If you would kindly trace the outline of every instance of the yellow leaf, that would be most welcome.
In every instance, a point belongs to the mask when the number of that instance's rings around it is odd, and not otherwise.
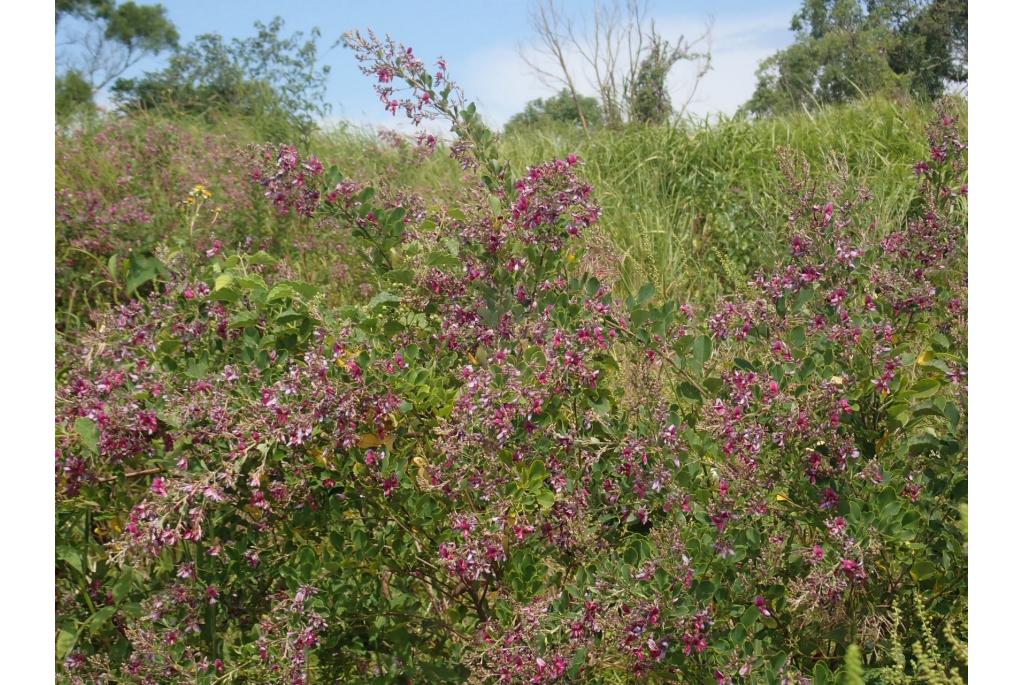
[[[325,468],[329,466],[329,462],[328,455],[325,451],[319,448],[316,448],[309,451],[310,455],[314,458],[314,460],[318,463]]]
[[[410,461],[417,466],[417,484],[422,488],[428,487],[431,481],[427,469],[428,462],[421,456],[416,456]]]
[[[381,446],[385,446],[390,452],[393,448],[394,440],[394,435],[389,433],[382,438],[376,434],[370,433],[364,433],[359,436],[359,441],[357,444],[360,449],[368,449]]]

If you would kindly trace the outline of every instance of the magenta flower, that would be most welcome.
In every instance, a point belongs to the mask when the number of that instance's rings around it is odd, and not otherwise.
[[[384,497],[391,498],[398,487],[398,478],[393,474],[384,479],[383,486]]]
[[[863,582],[867,580],[867,575],[861,563],[848,559],[841,559],[838,571],[843,573],[851,580],[858,582]]]
[[[832,488],[826,487],[822,492],[820,498],[819,507],[824,510],[829,510],[838,507],[839,503],[839,496]]]
[[[158,476],[153,479],[151,487],[152,492],[161,497],[167,497],[168,493],[165,484],[164,477]]]

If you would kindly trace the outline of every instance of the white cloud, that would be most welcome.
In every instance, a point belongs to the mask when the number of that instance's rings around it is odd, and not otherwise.
[[[329,130],[342,126],[349,127],[375,137],[379,131],[384,130],[396,131],[404,135],[413,136],[423,133],[432,134],[440,138],[450,138],[449,130],[451,126],[442,120],[424,120],[418,128],[405,116],[401,112],[393,116],[386,113],[379,115],[372,115],[362,112],[360,116],[331,116],[320,119],[318,123],[321,128]]]
[[[711,70],[700,83],[689,105],[688,112],[700,117],[723,113],[729,116],[752,95],[756,83],[755,74],[759,62],[787,44],[790,13],[777,12],[764,14],[723,17],[711,22]],[[510,42],[484,48],[451,66],[468,100],[475,101],[486,124],[499,128],[532,99],[551,96],[560,86],[542,82],[524,61],[518,46]],[[336,117],[370,129],[387,128],[411,134],[417,130],[401,115],[393,117],[376,109],[369,111],[340,111]],[[708,18],[684,15],[654,16],[660,35],[698,37],[707,28]],[[668,82],[674,106],[678,109],[692,90],[695,67],[688,63],[680,63],[671,73]],[[578,88],[586,95],[596,95],[596,89],[588,78],[588,66],[578,54],[568,60]],[[531,58],[542,67],[557,72],[557,66],[551,57],[543,55],[531,46],[532,36],[522,42]],[[423,128],[436,135],[445,135],[448,127],[438,122],[424,122]]]
[[[788,25],[788,15],[773,14],[753,17],[733,17],[713,23],[711,29],[711,69],[701,81],[687,111],[701,117],[720,113],[731,115],[752,95],[756,84],[756,70],[759,63],[785,45],[780,40],[780,30]],[[684,65],[670,74],[669,83],[674,105],[679,106],[692,87],[694,71],[689,65]],[[691,19],[663,21],[665,35],[677,35],[681,31],[687,35],[697,35],[705,24]]]
[[[700,117],[717,113],[731,114],[750,97],[756,84],[755,73],[759,62],[785,45],[784,33],[790,18],[788,14],[773,14],[727,17],[714,22],[711,31],[711,70],[700,83],[688,111]],[[490,124],[501,125],[533,98],[550,96],[557,88],[543,84],[524,62],[517,47],[500,44],[478,52],[461,67],[462,83],[468,98],[476,101]],[[665,36],[699,36],[706,29],[707,19],[674,15],[655,17],[659,32]],[[669,84],[674,106],[679,107],[692,90],[695,66],[682,62],[670,75]],[[580,56],[573,56],[568,62],[581,93],[595,95],[596,90],[587,78],[587,66]],[[529,47],[529,54],[543,67],[557,72],[557,66],[551,58]]]
[[[541,83],[524,62],[517,48],[509,46],[498,46],[478,53],[462,67],[461,85],[468,99],[476,101],[479,109],[488,125],[501,126],[513,115],[522,110],[527,102],[536,98],[550,96],[553,90]]]

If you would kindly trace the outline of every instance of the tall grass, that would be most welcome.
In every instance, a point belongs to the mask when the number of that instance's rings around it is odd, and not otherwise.
[[[783,247],[781,230],[790,212],[777,153],[783,147],[799,152],[816,172],[830,165],[847,169],[852,179],[880,199],[876,225],[883,228],[902,221],[916,186],[911,166],[926,155],[924,130],[931,113],[929,105],[875,98],[853,104],[758,121],[738,119],[692,121],[685,127],[636,126],[620,130],[596,130],[588,137],[576,127],[554,125],[517,131],[501,138],[502,151],[516,174],[543,160],[574,153],[585,159],[585,175],[593,185],[604,214],[602,229],[617,253],[620,289],[633,290],[650,281],[661,295],[702,303],[735,289],[756,267],[770,263]],[[454,185],[459,175],[458,167],[442,153],[425,160],[413,160],[401,150],[388,149],[366,132],[342,129],[317,136],[310,144],[324,159],[358,167],[369,176],[380,178],[393,174],[430,196]]]
[[[842,107],[755,122],[733,119],[716,123],[696,122],[684,128],[638,127],[617,131],[596,131],[589,139],[572,129],[521,132],[503,139],[505,152],[519,169],[535,160],[576,152],[586,161],[586,176],[593,183],[604,211],[603,228],[622,254],[622,285],[633,290],[648,281],[664,295],[702,302],[735,286],[734,280],[771,261],[782,246],[780,239],[789,211],[777,157],[779,147],[791,148],[806,157],[813,171],[844,160],[852,178],[882,200],[876,222],[881,227],[903,219],[916,185],[911,169],[915,162],[926,157],[924,129],[930,114],[929,106],[873,99]]]
[[[636,126],[620,130],[596,130],[588,137],[575,127],[551,126],[521,130],[501,138],[501,150],[518,176],[530,165],[572,153],[580,155],[604,213],[601,228],[620,290],[635,290],[649,281],[660,295],[705,304],[724,292],[734,292],[757,267],[771,263],[784,247],[784,228],[790,209],[776,152],[784,146],[804,155],[814,172],[843,160],[852,178],[881,200],[874,222],[881,229],[902,222],[916,185],[911,166],[926,155],[924,129],[931,112],[927,105],[878,99],[766,120],[694,121],[683,127]],[[180,199],[192,182],[222,180],[220,199],[248,205],[246,170],[234,166],[231,151],[258,142],[293,142],[353,179],[416,190],[428,203],[449,198],[459,184],[461,169],[442,149],[427,157],[412,142],[384,139],[365,129],[341,126],[305,137],[280,134],[280,140],[267,141],[267,127],[240,118],[136,113],[118,123],[117,145],[126,149],[114,156],[109,141],[97,136],[110,122],[84,126],[58,143],[57,188],[91,188],[114,198],[124,191],[117,183],[127,172],[118,166],[124,158],[136,158],[131,186],[154,216],[147,230],[155,236],[165,235],[181,222]],[[267,234],[284,241],[268,211],[223,212],[220,221],[241,221],[232,234]],[[204,179],[195,178],[195,168],[205,169]]]

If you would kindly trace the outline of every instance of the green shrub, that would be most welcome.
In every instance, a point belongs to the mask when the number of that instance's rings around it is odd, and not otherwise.
[[[931,160],[919,164],[900,220],[885,218],[891,198],[879,199],[839,167],[816,169],[785,153],[773,201],[789,208],[772,237],[782,248],[733,291],[694,306],[670,299],[656,284],[620,284],[621,296],[587,270],[589,249],[603,219],[588,161],[572,152],[519,173],[440,64],[430,70],[404,47],[372,36],[348,39],[392,108],[450,123],[457,137],[451,149],[464,172],[445,203],[431,203],[391,182],[375,186],[290,145],[257,146],[243,151],[238,176],[249,188],[245,212],[222,225],[209,208],[223,190],[193,181],[135,266],[145,284],[90,303],[90,324],[70,331],[59,355],[57,399],[57,655],[67,682],[691,682],[728,681],[837,683],[858,677],[852,643],[864,654],[866,681],[888,667],[906,675],[902,644],[911,641],[912,671],[933,679],[947,670],[927,617],[954,612],[966,596],[966,538],[957,517],[966,499],[966,151],[954,104],[945,102],[926,131]],[[331,244],[342,246],[351,281],[306,283],[298,274],[324,275]],[[240,241],[248,211],[266,219],[267,245]],[[920,624],[905,632],[890,609],[913,599]],[[945,636],[955,654],[964,646],[958,627]],[[70,222],[59,243],[76,239]]]

